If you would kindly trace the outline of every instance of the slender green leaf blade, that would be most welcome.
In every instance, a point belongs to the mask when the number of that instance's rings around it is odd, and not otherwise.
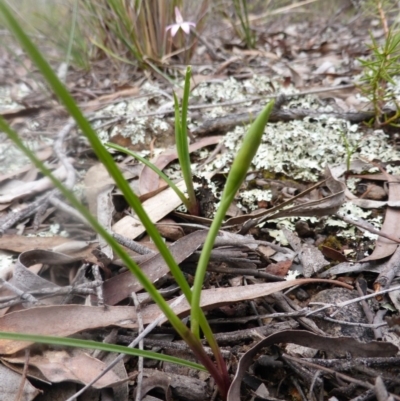
[[[6,332],[0,331],[0,339],[48,344],[65,346],[78,348],[95,349],[111,352],[121,353],[134,356],[147,358],[172,363],[199,370],[206,371],[205,367],[199,364],[179,358],[150,351],[118,345],[99,342],[88,340],[84,340],[72,338],[22,333]]]

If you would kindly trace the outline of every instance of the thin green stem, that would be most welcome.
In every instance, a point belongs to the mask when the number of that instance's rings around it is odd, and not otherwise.
[[[175,128],[176,144],[180,166],[181,166],[183,178],[185,182],[188,194],[190,206],[188,213],[198,215],[199,213],[197,201],[195,194],[192,177],[190,155],[187,134],[187,117],[189,96],[190,90],[191,68],[189,65],[186,71],[181,113],[179,116],[179,101],[174,93],[175,111]]]
[[[123,153],[127,154],[137,159],[151,169],[171,187],[188,209],[190,205],[188,200],[182,192],[169,177],[165,174],[156,166],[153,163],[136,153],[118,145],[111,143],[105,143],[104,145],[109,148],[111,148]]]
[[[201,253],[196,272],[193,288],[193,293],[191,305],[192,310],[191,317],[191,330],[197,337],[199,336],[200,316],[201,311],[200,304],[202,287],[213,245],[226,213],[243,181],[260,144],[264,129],[274,106],[274,101],[271,101],[262,111],[257,118],[251,125],[244,139],[241,147],[233,163],[227,179],[223,193],[221,197],[221,201],[210,229]]]
[[[58,345],[88,349],[96,349],[109,352],[120,353],[140,357],[150,358],[156,360],[172,363],[203,371],[207,371],[205,367],[199,364],[179,358],[159,353],[124,346],[93,341],[66,337],[48,336],[40,335],[36,334],[20,333],[0,331],[0,339],[48,344]]]

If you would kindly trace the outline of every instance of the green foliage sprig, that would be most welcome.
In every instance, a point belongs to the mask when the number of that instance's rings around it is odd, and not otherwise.
[[[248,12],[248,7],[247,0],[232,0],[234,10],[234,14],[236,18],[232,17],[226,10],[226,6],[223,2],[219,8],[220,11],[230,22],[234,31],[235,31],[237,35],[245,44],[247,48],[255,48],[256,40],[256,36],[254,31],[252,30]],[[237,23],[236,17],[239,21]]]
[[[19,135],[0,117],[0,128],[31,161],[43,174],[49,177],[52,182],[69,201],[86,219],[97,233],[103,237],[126,266],[136,277],[143,287],[147,291],[179,335],[189,346],[198,360],[212,375],[220,391],[222,398],[226,398],[229,386],[229,378],[226,366],[209,325],[200,306],[201,292],[205,273],[215,239],[226,212],[245,176],[253,157],[259,146],[263,132],[273,106],[273,102],[269,103],[252,125],[244,139],[243,145],[234,161],[232,168],[228,176],[226,186],[221,199],[221,204],[202,251],[195,278],[193,293],[177,264],[153,223],[143,208],[140,202],[109,153],[101,143],[92,127],[81,111],[68,91],[56,75],[41,53],[28,37],[9,9],[4,0],[0,0],[0,12],[4,17],[10,30],[34,62],[53,91],[64,105],[90,143],[92,148],[111,176],[129,204],[143,224],[165,261],[192,309],[192,326],[190,330],[174,312],[150,280],[104,227],[101,226],[98,222],[72,193],[54,176],[23,142]],[[104,349],[104,345],[93,342],[79,344],[71,339],[29,335],[29,333],[11,333],[0,332],[0,338],[15,339],[62,344],[69,346],[79,346]],[[186,116],[189,85],[186,84],[181,114],[177,112],[181,134],[186,134]],[[206,353],[198,337],[201,328],[213,352],[216,363]],[[186,146],[182,146],[183,162],[190,168],[190,164],[186,139]],[[132,355],[132,350],[126,347],[117,350]],[[143,351],[139,355],[151,358],[153,354]],[[190,69],[185,79],[190,79]],[[198,364],[191,366],[201,368]]]
[[[389,83],[395,85],[393,77],[400,75],[400,32],[395,33],[390,29],[383,45],[379,45],[371,33],[371,38],[372,44],[369,46],[372,52],[371,56],[368,60],[359,59],[363,69],[363,73],[361,77],[359,86],[362,93],[365,97],[369,99],[373,107],[375,118],[375,126],[379,127],[383,125],[391,124],[400,118],[400,107],[388,87]],[[393,102],[396,108],[396,113],[389,118],[382,120],[384,113],[383,108],[389,101]]]

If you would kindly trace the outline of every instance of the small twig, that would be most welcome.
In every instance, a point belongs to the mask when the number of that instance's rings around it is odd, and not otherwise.
[[[83,295],[81,296],[95,294],[95,288],[102,284],[102,282],[92,281],[77,286],[53,287],[34,290],[30,293],[27,293],[19,290],[18,298],[16,297],[4,297],[0,299],[0,309],[12,306],[26,302],[26,299],[32,299],[36,301],[35,304],[40,303],[41,298],[42,299],[63,295],[72,295],[70,294]],[[33,297],[32,293],[41,297],[39,298]]]
[[[101,284],[96,287],[97,302],[98,306],[104,306],[103,288]],[[92,267],[92,272],[94,277],[96,281],[103,283],[103,280],[100,273],[99,266],[95,264]]]
[[[7,289],[19,296],[22,301],[24,302],[28,302],[32,304],[36,304],[39,302],[38,299],[31,295],[32,294],[27,293],[1,278],[0,279],[0,284],[1,284]]]
[[[120,244],[133,251],[141,255],[154,254],[156,253],[152,250],[142,245],[135,241],[121,235],[114,232],[113,231],[112,235],[116,241]]]
[[[0,219],[0,238],[6,230],[12,227],[17,223],[22,220],[31,216],[37,212],[46,201],[57,193],[58,193],[58,190],[54,189],[53,190],[39,197],[33,202],[27,206],[23,209],[16,212],[11,212],[6,215]]]
[[[69,189],[71,189],[74,187],[76,180],[76,173],[74,168],[71,162],[63,148],[63,146],[66,137],[70,132],[76,125],[76,122],[71,117],[63,127],[57,134],[53,147],[55,155],[66,170],[66,178],[64,182],[64,186]],[[56,198],[60,191],[56,190],[55,192],[42,203],[36,214],[34,221],[33,226],[35,230],[39,227],[41,219],[45,213],[47,209],[49,203],[52,203],[52,200]]]
[[[225,61],[226,59],[226,57],[215,52],[213,48],[203,36],[198,33],[193,27],[191,30],[191,31],[194,36],[206,47],[207,51],[212,59],[216,61],[220,60],[221,61]]]
[[[381,327],[387,326],[387,322],[373,323],[363,323],[349,322],[335,319],[325,316],[316,315],[317,318],[337,324],[344,325],[359,327],[371,328],[372,330],[378,329]]]
[[[89,227],[91,227],[90,223],[89,223],[83,215],[77,210],[66,203],[55,196],[54,196],[49,199],[50,203],[58,209],[62,211],[67,213],[69,216],[74,217],[79,221],[80,221],[84,224]]]
[[[336,212],[335,216],[347,223],[358,227],[373,234],[383,237],[395,242],[400,243],[400,239],[384,233],[372,227],[370,223],[364,222],[359,222],[351,219]]]
[[[285,277],[278,276],[255,269],[235,268],[220,266],[209,265],[207,269],[208,271],[229,274],[242,275],[249,276],[258,277],[267,279],[272,282],[285,281]]]
[[[264,326],[263,325],[263,323],[259,313],[256,307],[255,301],[254,300],[250,300],[250,306],[256,319],[259,326],[260,327]],[[243,277],[244,285],[247,286],[247,281],[245,277]]]
[[[297,305],[291,302],[290,298],[284,296],[281,292],[277,292],[272,295],[279,307],[285,311],[290,312],[297,309],[301,309]],[[298,322],[304,327],[309,330],[317,334],[322,336],[326,335],[322,330],[318,328],[314,321],[306,317],[309,315],[307,313],[305,316],[297,318]]]
[[[369,323],[372,324],[374,323],[374,315],[366,300],[361,300],[363,301],[360,301],[362,307],[365,315]],[[381,340],[382,338],[382,331],[378,328],[380,327],[374,327],[373,330],[375,339],[377,340]],[[360,285],[360,281],[356,279],[356,288],[358,292],[359,295],[361,296],[365,295]]]
[[[400,290],[400,286],[396,286],[391,288],[376,292],[372,294],[368,294],[362,297],[355,298],[350,300],[334,304],[327,304],[320,308],[309,312],[305,315],[308,316],[318,313],[329,308],[335,307],[336,308],[341,308],[356,302],[358,302],[364,299],[369,299],[375,297],[379,295],[385,294],[393,291]],[[311,303],[308,305],[316,305],[316,303]]]
[[[138,357],[138,368],[137,385],[136,390],[135,401],[141,401],[141,395],[143,376],[143,357]],[[132,298],[135,306],[138,326],[138,334],[142,333],[144,329],[143,321],[142,319],[140,307],[140,303],[137,296],[135,292],[132,292]],[[143,339],[139,341],[138,348],[143,351],[144,348]]]
[[[375,388],[374,387],[373,385],[365,381],[358,380],[351,377],[342,373],[336,371],[332,369],[315,364],[316,363],[309,362],[304,359],[298,358],[284,354],[285,358],[289,359],[321,371],[326,372],[342,379],[351,383],[354,383],[361,387],[371,389]],[[394,396],[396,400],[400,400],[400,396],[394,395],[392,396]]]
[[[313,395],[314,389],[318,381],[318,384],[320,388],[320,395],[323,389],[323,378],[320,378],[320,377],[322,373],[320,370],[317,370],[313,376],[309,391],[309,394]]]
[[[15,401],[20,401],[25,399],[24,394],[24,389],[26,381],[29,365],[30,353],[30,349],[26,347],[25,352],[25,356],[24,367],[22,372],[20,385],[18,391],[18,392],[15,398]]]
[[[400,247],[398,246],[396,250],[391,257],[390,260],[385,263],[378,276],[375,281],[373,286],[375,290],[388,289],[393,280],[396,276],[400,269]]]

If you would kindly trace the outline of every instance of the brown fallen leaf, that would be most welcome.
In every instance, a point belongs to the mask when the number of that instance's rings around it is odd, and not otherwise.
[[[26,310],[10,313],[0,318],[0,331],[15,332],[59,336],[68,336],[84,330],[108,326],[112,325],[127,328],[137,328],[136,312],[131,306],[110,306],[106,308],[77,305],[57,305],[31,308]],[[320,282],[338,285],[342,287],[352,289],[349,285],[332,280],[314,279],[300,279],[271,283],[258,284],[241,287],[217,288],[202,291],[201,307],[206,310],[236,302],[255,299],[298,285]],[[8,340],[0,340],[0,354],[11,354],[25,348],[32,344],[28,342]],[[149,324],[158,318],[161,313],[157,305],[152,304],[143,308],[141,313],[144,324]],[[183,316],[190,313],[191,308],[185,299],[172,308],[176,314]],[[171,299],[170,303],[175,302]]]
[[[139,93],[139,87],[132,87],[130,88],[124,88],[113,92],[113,93],[100,96],[95,99],[80,105],[80,106],[85,113],[93,112],[102,108],[109,104],[115,102],[116,100],[134,96]]]
[[[78,305],[57,305],[55,306],[48,306],[36,307],[16,312],[10,313],[0,318],[0,331],[59,336],[68,336],[84,330],[113,326],[128,328],[137,328],[136,315],[133,308],[129,306],[123,306],[97,307]],[[12,354],[31,345],[32,343],[22,341],[4,340],[0,340],[0,354]]]
[[[272,264],[268,265],[265,270],[268,273],[283,277],[287,274],[288,270],[292,267],[293,260],[288,259]]]
[[[168,214],[176,209],[182,202],[176,194],[171,188],[167,188],[167,189],[153,197],[145,201],[142,205],[152,221],[157,222]],[[126,216],[113,225],[112,230],[118,234],[122,235],[129,238],[134,239],[140,235],[146,230],[138,218],[130,216]],[[184,190],[186,187],[183,181],[176,184],[179,189]]]
[[[53,187],[53,183],[51,181],[48,177],[44,177],[38,180],[24,183],[20,185],[12,190],[9,190],[4,193],[0,193],[0,203],[8,203],[26,196],[30,196],[34,194],[42,192]],[[62,165],[54,171],[53,170],[53,175],[57,178],[62,181],[67,177],[67,172],[65,167]]]
[[[68,352],[64,350],[45,350],[43,353],[30,356],[29,361],[29,366],[34,367],[39,370],[45,379],[53,383],[68,381],[83,384],[87,384],[100,373],[106,366],[104,362],[92,357],[80,349],[69,349]],[[111,386],[121,380],[111,369],[93,385],[97,389]],[[4,357],[1,359],[13,364],[25,364],[25,356],[14,356],[12,357]],[[30,376],[28,369],[28,377]]]
[[[321,251],[324,256],[330,259],[340,262],[346,262],[348,261],[346,257],[339,251],[330,247],[325,246],[321,246]]]
[[[91,243],[84,241],[78,241],[59,236],[45,237],[29,237],[13,234],[6,234],[1,237],[0,245],[0,249],[20,253],[30,250],[38,250],[51,251],[66,254],[70,257],[72,257],[76,260],[80,259],[84,259],[93,263],[98,263],[91,253],[93,249],[97,247],[97,243]]]
[[[333,280],[313,279],[306,278],[302,279],[293,280],[259,284],[237,287],[215,288],[202,291],[201,300],[201,305],[202,309],[207,310],[246,300],[251,300],[275,293],[294,286],[312,283],[323,282],[330,284],[337,285],[345,288],[352,289],[352,287],[347,284]],[[180,316],[185,316],[191,311],[191,307],[183,297],[180,303],[173,307],[174,312]],[[147,305],[142,311],[143,319],[148,318],[159,308],[155,305]],[[169,301],[173,302],[174,300]]]
[[[114,305],[131,296],[132,291],[137,292],[143,288],[134,275],[129,270],[104,282],[103,289],[103,293],[106,304]],[[203,244],[207,234],[207,231],[196,231],[186,236],[172,244],[169,249],[175,260],[178,264],[182,262]],[[169,272],[169,269],[161,255],[159,253],[155,255],[150,255],[146,261],[140,264],[140,268],[152,282],[155,282]]]
[[[376,241],[374,250],[371,255],[361,260],[360,262],[372,261],[385,258],[392,255],[395,251],[398,245],[399,244],[386,238],[379,236]],[[398,232],[398,228],[400,224],[400,209],[388,206],[386,212],[384,221],[382,226],[381,231],[390,236],[397,238],[399,237]],[[400,201],[400,179],[396,177],[384,172],[386,175],[389,189],[388,202],[397,203]]]

